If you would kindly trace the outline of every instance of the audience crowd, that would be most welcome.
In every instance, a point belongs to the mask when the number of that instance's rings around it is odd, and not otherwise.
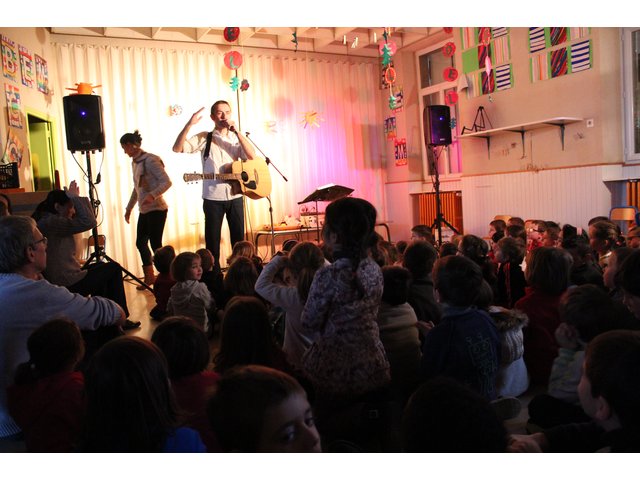
[[[4,202],[0,224],[0,444],[22,443],[31,452],[640,452],[640,241],[640,228],[632,227],[625,236],[615,222],[596,216],[585,229],[552,221],[497,218],[489,223],[488,236],[460,235],[439,243],[427,225],[415,225],[408,241],[388,242],[375,232],[377,212],[368,201],[350,196],[327,205],[321,243],[291,241],[266,264],[249,240],[236,243],[225,272],[215,265],[211,251],[177,252],[169,244],[155,250],[152,262],[158,272],[153,288],[156,303],[149,320],[157,323],[150,340],[124,333],[128,311],[121,280],[110,290],[112,272],[101,266],[82,268],[73,258],[72,234],[92,228],[96,219],[74,184],[43,204],[37,220],[11,215],[10,203]],[[526,433],[510,434],[504,422],[519,415],[524,394],[528,396]]]

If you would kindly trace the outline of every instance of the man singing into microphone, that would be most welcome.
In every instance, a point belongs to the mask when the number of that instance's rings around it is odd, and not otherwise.
[[[201,132],[187,139],[190,128],[201,120],[204,107],[193,114],[176,139],[172,151],[179,153],[187,153],[202,152],[203,173],[228,173],[231,162],[238,160],[253,160],[255,152],[253,146],[242,134],[235,129],[235,123],[231,118],[231,108],[228,102],[221,100],[215,102],[211,108],[211,118],[216,125],[212,132]],[[224,181],[204,179],[203,184],[203,209],[205,216],[205,236],[206,248],[212,252],[216,265],[219,269],[221,232],[223,219],[226,214],[230,232],[231,246],[244,238],[244,222],[243,199],[242,194],[233,194],[230,184]]]

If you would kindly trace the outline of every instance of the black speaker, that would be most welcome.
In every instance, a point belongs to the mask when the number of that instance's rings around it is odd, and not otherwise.
[[[103,129],[102,106],[101,97],[96,95],[86,94],[67,95],[63,100],[67,145],[68,150],[73,151],[89,151],[102,150],[105,146],[105,138]]]
[[[425,142],[426,146],[449,145],[452,143],[450,120],[450,107],[445,105],[431,105],[424,108],[423,119]]]

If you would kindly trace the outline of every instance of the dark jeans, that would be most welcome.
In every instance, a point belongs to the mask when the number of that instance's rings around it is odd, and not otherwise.
[[[100,296],[111,299],[121,306],[128,318],[129,314],[123,282],[123,274],[121,266],[115,262],[107,262],[105,263],[94,263],[87,266],[87,274],[83,279],[68,287],[71,292],[86,296],[90,295],[95,296]]]
[[[153,211],[139,215],[138,219],[137,228],[136,246],[140,253],[143,266],[147,266],[152,264],[152,256],[156,249],[162,247],[162,240],[164,227],[168,210],[160,210],[158,211]],[[151,251],[149,248],[149,242],[151,246]]]
[[[230,239],[232,247],[236,242],[244,240],[244,219],[243,196],[234,200],[224,201],[203,200],[203,209],[205,216],[205,238],[206,248],[211,251],[216,265],[219,265],[221,234],[222,224],[225,214],[226,214],[230,232]]]

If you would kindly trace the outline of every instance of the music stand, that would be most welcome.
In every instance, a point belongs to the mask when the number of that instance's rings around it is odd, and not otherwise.
[[[349,195],[355,190],[351,188],[333,184],[329,184],[324,186],[319,187],[302,201],[298,202],[299,205],[310,202],[315,202],[316,208],[316,215],[319,215],[318,206],[318,201],[325,201],[330,202]],[[317,239],[318,243],[320,243],[320,233],[319,218],[316,219]]]

